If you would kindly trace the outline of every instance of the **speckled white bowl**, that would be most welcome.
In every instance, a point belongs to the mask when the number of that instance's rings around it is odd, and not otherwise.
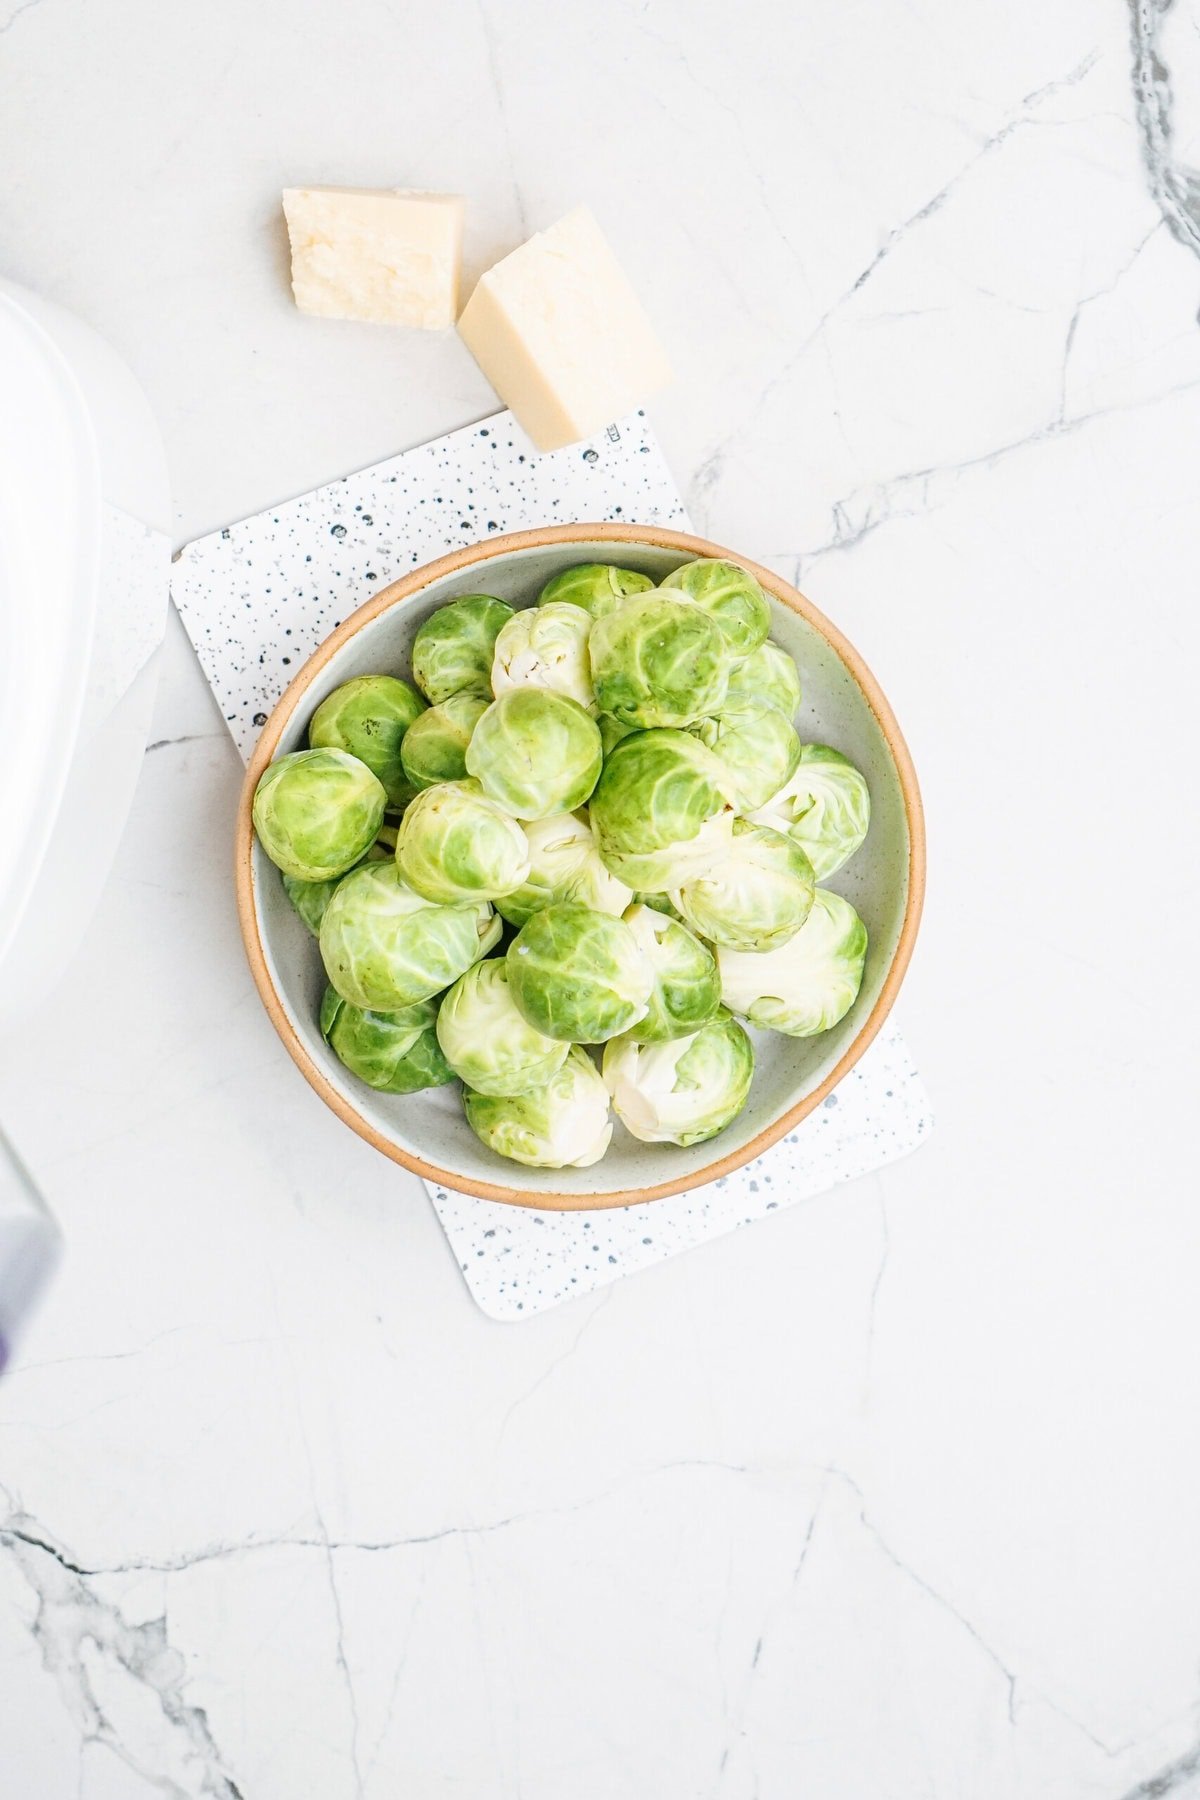
[[[586,1209],[645,1202],[709,1182],[756,1156],[813,1110],[861,1056],[889,1012],[911,956],[924,888],[924,835],[919,790],[907,749],[882,692],[850,644],[797,591],[735,551],[661,528],[604,524],[550,527],[497,538],[438,560],[382,591],[331,634],[293,680],[266,723],[247,773],[237,824],[236,872],[240,921],[250,964],[264,1003],[285,1045],[309,1083],[346,1123],[385,1154],[431,1180],[482,1197],[547,1209]],[[864,847],[828,884],[853,902],[867,926],[870,942],[863,986],[854,1006],[835,1029],[809,1040],[755,1032],[758,1063],[749,1103],[739,1118],[715,1140],[687,1148],[639,1143],[618,1124],[607,1156],[591,1169],[527,1170],[487,1151],[469,1130],[456,1086],[401,1097],[377,1093],[351,1077],[324,1043],[316,1021],[325,980],[316,946],[287,900],[281,881],[253,835],[250,804],[260,775],[275,755],[303,747],[311,713],[332,690],[350,677],[380,671],[408,673],[412,635],[432,610],[464,594],[483,591],[520,605],[530,603],[552,574],[582,560],[612,561],[660,579],[683,561],[702,556],[733,558],[754,572],[772,599],[772,635],[799,663],[803,687],[800,735],[841,749],[865,772],[872,798],[872,825]]]

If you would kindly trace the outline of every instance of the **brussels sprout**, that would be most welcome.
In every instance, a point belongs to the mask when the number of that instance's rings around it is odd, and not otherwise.
[[[635,726],[626,724],[607,713],[600,713],[595,717],[601,735],[603,754],[607,757],[618,742],[639,728]]]
[[[536,820],[576,809],[590,797],[603,763],[600,731],[581,705],[563,695],[532,687],[519,687],[502,694],[487,710],[475,728],[466,756],[468,772],[480,781],[486,794],[519,819]]]
[[[761,955],[721,948],[717,950],[724,1004],[759,1026],[797,1037],[811,1036],[835,1026],[852,1006],[861,986],[867,947],[867,932],[851,904],[829,890],[818,888],[806,923],[782,948]]]
[[[333,987],[327,988],[320,1014],[320,1031],[349,1072],[377,1090],[394,1093],[409,1093],[452,1082],[455,1074],[440,1050],[434,1026],[438,1008],[428,1000],[393,1013],[360,1009],[343,1000]]]
[[[793,658],[781,646],[768,639],[749,656],[734,665],[729,677],[729,698],[746,694],[766,700],[792,721],[800,706],[802,697],[799,670]]]
[[[468,595],[438,609],[417,629],[412,648],[413,676],[417,686],[432,704],[438,704],[455,694],[468,690],[488,697],[495,642],[502,627],[513,615],[513,608],[501,600],[487,595]]]
[[[406,811],[398,833],[396,856],[403,878],[423,899],[447,905],[491,899],[514,890],[527,879],[530,868],[529,847],[520,824],[484,794],[478,782],[471,780],[443,783],[423,791]]]
[[[731,656],[721,631],[706,611],[680,596],[657,590],[632,598],[618,610],[595,621],[588,643],[593,683],[599,711],[613,715],[620,723],[643,728],[684,726],[719,711],[726,697]]]
[[[720,982],[715,956],[683,925],[648,906],[634,904],[623,914],[652,972],[654,982],[648,1014],[625,1034],[637,1042],[665,1041],[692,1033],[716,1016],[720,1002]]]
[[[569,1044],[547,1037],[530,1025],[516,1007],[509,990],[508,971],[504,956],[475,963],[453,986],[443,1000],[437,1019],[437,1039],[450,1066],[472,1091],[486,1095],[518,1095],[546,1084],[567,1059]]]
[[[530,856],[530,872],[521,887],[496,900],[497,910],[507,922],[519,928],[535,913],[556,902],[573,901],[598,911],[620,916],[631,902],[630,890],[605,868],[588,822],[577,814],[567,813],[528,823],[524,828]]]
[[[392,1013],[441,992],[493,947],[501,936],[502,924],[487,902],[456,906],[440,906],[423,899],[408,886],[395,863],[366,862],[340,883],[326,910],[320,933],[320,948],[328,979],[342,997],[361,1008]]]
[[[407,731],[401,745],[401,754],[404,771],[414,788],[419,791],[444,781],[461,780],[466,776],[466,750],[477,722],[489,705],[488,698],[470,691],[463,691],[428,709]]]
[[[644,1044],[628,1035],[607,1043],[603,1058],[603,1079],[611,1095],[614,1111],[632,1135],[646,1142],[671,1142],[685,1147],[714,1137],[734,1119],[746,1103],[754,1071],[754,1049],[746,1031],[723,1008],[717,1017],[692,1034],[669,1041]]]
[[[767,596],[755,578],[734,563],[719,559],[698,559],[673,570],[661,584],[663,588],[680,590],[710,615],[719,626],[733,655],[742,658],[749,656],[767,639],[771,618]]]
[[[721,763],[699,740],[685,731],[660,729],[637,732],[619,743],[606,761],[588,813],[606,867],[633,888],[656,891],[674,888],[713,867],[725,854],[731,838],[733,810],[726,791],[727,778]]]
[[[302,881],[324,881],[351,868],[369,848],[383,820],[387,797],[382,783],[358,758],[338,749],[317,748],[286,754],[268,766],[257,786],[253,804],[253,823],[266,854],[285,874]]]
[[[561,601],[516,612],[497,636],[492,671],[492,690],[497,697],[512,688],[528,685],[564,694],[587,709],[594,704],[588,650],[591,618],[582,608]]]
[[[798,766],[788,781],[751,815],[757,821],[786,833],[806,851],[818,880],[827,879],[855,853],[867,835],[870,818],[870,796],[864,776],[843,755],[825,745],[802,745]]]
[[[768,701],[744,695],[729,698],[718,717],[698,723],[689,729],[717,755],[728,773],[731,798],[740,813],[748,813],[761,806],[784,785],[799,763],[801,743],[789,719]]]
[[[407,729],[425,709],[425,703],[408,683],[387,675],[357,676],[334,690],[316,710],[309,727],[309,743],[313,748],[335,748],[349,752],[369,767],[386,789],[389,807],[405,805],[412,792],[402,765],[401,746]]]
[[[466,1089],[464,1103],[468,1123],[483,1143],[495,1153],[530,1166],[554,1168],[591,1166],[604,1155],[612,1136],[608,1090],[587,1053],[577,1045],[569,1048],[565,1061],[546,1084],[517,1097],[489,1096]]]
[[[547,583],[538,598],[539,607],[563,601],[585,609],[594,620],[619,608],[630,596],[652,589],[655,585],[649,577],[637,572],[602,563],[586,563],[566,569]]]
[[[812,906],[815,883],[811,865],[803,850],[784,834],[740,819],[735,821],[728,854],[717,867],[669,894],[691,928],[713,943],[738,950],[763,953],[783,945],[802,927]]]
[[[645,892],[634,892],[633,899],[636,904],[645,906],[686,927],[686,921],[665,893]]]
[[[318,937],[325,912],[336,888],[344,878],[344,874],[319,882],[300,881],[285,874],[282,878],[284,889],[295,910],[313,935]],[[379,836],[369,849],[364,860],[388,860],[394,853],[396,833],[385,826],[381,828]]]
[[[552,1038],[575,1043],[598,1043],[630,1028],[647,1015],[654,977],[629,926],[620,919],[568,901],[535,912],[507,949],[510,992],[521,1014],[539,1031]]]

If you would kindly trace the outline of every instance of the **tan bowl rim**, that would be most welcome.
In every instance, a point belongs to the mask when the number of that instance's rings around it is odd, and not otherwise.
[[[445,1187],[495,1201],[545,1210],[597,1210],[651,1201],[708,1184],[758,1157],[815,1110],[855,1065],[877,1035],[892,1006],[912,956],[924,899],[926,854],[923,808],[911,756],[890,706],[863,659],[839,630],[793,586],[742,555],[700,537],[657,526],[605,522],[548,526],[499,536],[451,553],[400,578],[359,607],[329,635],[294,676],[264,725],[243,782],[236,823],[235,868],[239,923],[252,975],[271,1021],[300,1072],[335,1114],[371,1145],[412,1172]],[[507,554],[559,544],[596,542],[645,545],[682,552],[685,556],[727,558],[748,569],[772,596],[796,612],[828,642],[854,676],[878,722],[898,772],[909,833],[909,883],[906,910],[895,952],[875,1005],[837,1064],[817,1087],[739,1149],[719,1157],[700,1171],[644,1187],[587,1195],[525,1191],[503,1183],[471,1181],[405,1150],[382,1135],[342,1096],[316,1064],[289,1019],[272,980],[263,947],[254,895],[252,805],[255,788],[306,691],[332,657],[366,625],[384,612],[441,579]]]

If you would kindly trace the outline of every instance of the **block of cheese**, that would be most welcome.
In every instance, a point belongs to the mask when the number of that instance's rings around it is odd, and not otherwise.
[[[515,250],[483,275],[459,319],[459,332],[490,381],[540,451],[555,449],[588,437],[633,408],[671,379],[669,364],[641,304],[596,221],[586,207],[577,209]]]
[[[445,329],[454,323],[457,307],[464,210],[462,197],[409,190],[313,187],[284,189],[283,202],[291,246],[293,291],[299,309],[319,316],[380,322],[431,330]]]

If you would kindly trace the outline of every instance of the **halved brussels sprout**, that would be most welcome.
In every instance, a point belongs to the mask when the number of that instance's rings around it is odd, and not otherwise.
[[[468,1122],[485,1146],[500,1155],[529,1166],[554,1168],[591,1166],[603,1156],[612,1137],[608,1090],[587,1053],[575,1044],[548,1083],[519,1096],[489,1096],[467,1089],[463,1099]]]
[[[586,563],[569,568],[551,579],[543,588],[538,599],[539,606],[561,602],[568,602],[582,608],[595,620],[619,608],[630,596],[651,590],[655,585],[651,578],[638,572],[603,563]]]
[[[729,847],[734,813],[727,791],[728,779],[722,764],[697,738],[682,730],[658,729],[637,732],[619,742],[606,761],[589,808],[590,821],[606,866],[632,888],[654,892],[675,888],[719,863]]]
[[[578,808],[589,798],[600,772],[603,758],[599,730],[582,706],[563,695],[532,687],[518,687],[502,694],[487,710],[476,725],[466,756],[468,772],[480,781],[486,794],[519,819],[533,821]]]
[[[719,866],[672,891],[670,897],[694,931],[718,945],[742,951],[764,953],[784,945],[803,925],[812,907],[815,883],[811,864],[801,848],[784,834],[740,819],[735,821],[729,851]]]
[[[337,748],[348,752],[367,765],[383,784],[391,807],[403,806],[413,793],[402,764],[401,747],[405,732],[426,709],[424,701],[407,682],[385,674],[354,677],[334,690],[317,709],[309,726],[309,744],[316,748]]]
[[[496,637],[513,614],[513,608],[501,600],[485,595],[465,596],[438,609],[418,628],[412,647],[413,676],[417,686],[433,705],[465,690],[490,696],[490,680]]]
[[[422,790],[444,781],[459,780],[466,776],[466,751],[476,724],[489,705],[486,697],[468,690],[456,694],[426,710],[406,733],[400,747],[404,772],[415,789]]]
[[[392,1013],[441,992],[493,947],[501,935],[502,923],[487,902],[456,906],[439,906],[420,897],[404,880],[396,863],[366,862],[340,883],[328,906],[320,930],[320,948],[328,979],[342,997],[360,1008]]]
[[[799,669],[790,654],[769,638],[747,657],[736,663],[731,671],[729,681],[729,696],[748,694],[769,701],[792,722],[800,706],[802,697]]]
[[[684,726],[719,711],[725,699],[732,658],[720,628],[704,610],[679,595],[659,590],[636,596],[594,623],[588,645],[597,707],[623,724],[643,728]]]
[[[719,626],[734,657],[748,657],[767,639],[771,618],[769,600],[757,580],[737,564],[721,559],[698,559],[673,570],[660,585],[666,589],[679,589],[711,616]]]
[[[415,892],[427,900],[450,905],[479,900],[492,900],[521,886],[530,873],[529,846],[520,825],[504,809],[485,796],[477,780],[442,783],[421,792],[407,810],[400,825],[395,853],[402,875]]]
[[[643,1141],[690,1145],[710,1139],[724,1129],[745,1106],[754,1072],[754,1049],[746,1032],[723,1008],[716,1018],[696,1032],[670,1041],[644,1044],[628,1035],[607,1043],[602,1062],[603,1078],[612,1098],[613,1109],[631,1134]]]
[[[761,955],[721,948],[717,950],[724,1004],[759,1026],[797,1037],[811,1036],[835,1026],[851,1007],[861,987],[867,948],[867,932],[851,904],[829,890],[818,888],[806,923],[782,948]]]
[[[751,815],[757,821],[786,833],[806,851],[818,880],[824,880],[843,866],[861,845],[867,835],[870,819],[870,796],[864,776],[846,757],[825,745],[802,745],[798,765],[789,780]]]
[[[573,901],[598,911],[620,916],[631,902],[630,890],[605,868],[588,821],[578,814],[566,813],[524,825],[530,860],[530,872],[521,887],[496,900],[497,909],[507,922],[519,928],[536,912],[556,902]]]
[[[653,986],[647,1015],[627,1032],[627,1036],[638,1042],[666,1041],[692,1033],[716,1016],[720,1003],[720,978],[714,955],[687,927],[646,905],[634,904],[623,915],[652,971]]]
[[[527,1022],[548,1037],[572,1043],[598,1043],[627,1030],[647,1015],[654,978],[631,929],[622,919],[565,901],[536,912],[525,924],[507,950],[510,993]]]
[[[345,1067],[375,1090],[393,1093],[410,1093],[452,1082],[455,1074],[440,1050],[434,1026],[438,1008],[427,1000],[393,1013],[365,1010],[348,1003],[330,986],[321,1005],[320,1031]]]
[[[719,715],[690,727],[693,733],[717,755],[728,773],[731,797],[739,812],[746,814],[763,805],[786,783],[800,759],[801,743],[789,719],[768,701],[744,695],[728,698]]]
[[[521,1095],[548,1082],[566,1059],[570,1045],[547,1037],[530,1025],[517,1008],[510,993],[505,957],[480,961],[460,977],[443,1000],[437,1018],[437,1039],[451,1068],[473,1092],[488,1095]]]
[[[257,786],[253,803],[253,823],[266,854],[284,874],[303,881],[324,881],[347,871],[365,854],[381,826],[388,798],[381,782],[357,757],[338,749],[317,748],[285,754],[268,766]]]
[[[493,693],[497,696],[513,688],[530,685],[567,695],[588,710],[594,701],[588,653],[588,641],[592,622],[589,614],[580,607],[564,602],[554,602],[516,612],[497,635],[491,678]]]

